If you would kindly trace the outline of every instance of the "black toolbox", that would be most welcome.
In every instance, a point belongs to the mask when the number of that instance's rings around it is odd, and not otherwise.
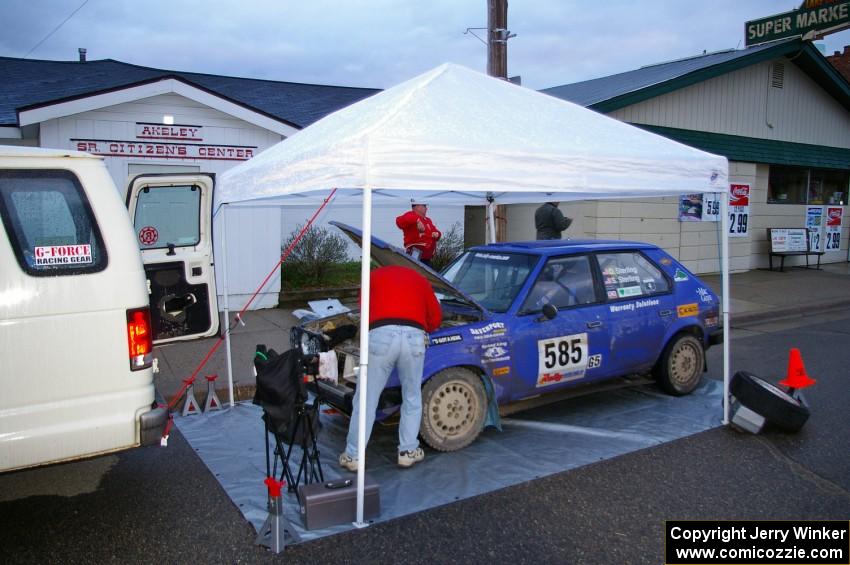
[[[357,480],[353,479],[339,479],[299,486],[300,511],[304,527],[308,530],[319,529],[335,525],[350,523],[356,521],[356,510]],[[379,485],[367,475],[365,479],[364,514],[364,520],[378,517],[380,513],[380,502]]]

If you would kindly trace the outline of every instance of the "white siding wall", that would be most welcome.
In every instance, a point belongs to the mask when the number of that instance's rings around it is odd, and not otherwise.
[[[694,273],[713,273],[719,271],[719,260],[720,224],[711,222],[678,222],[679,197],[609,201],[582,201],[561,203],[560,209],[575,221],[563,235],[564,239],[603,239],[641,241],[658,245],[680,261]],[[508,240],[514,241],[535,239],[534,212],[538,205],[510,205],[508,216]],[[741,271],[750,269],[750,238],[730,239],[730,271]],[[732,183],[752,182],[750,177],[732,175]]]
[[[612,112],[609,116],[627,122],[775,140],[850,148],[850,113],[821,88],[792,62],[782,59],[785,68],[784,88],[770,87],[771,60],[742,69]]]
[[[164,115],[173,115],[175,124],[203,125],[203,142],[208,144],[256,146],[258,153],[280,141],[282,136],[175,94],[165,94],[43,122],[40,128],[40,147],[77,149],[71,139],[100,139],[136,141],[136,122],[161,123]],[[280,216],[279,209],[251,209],[228,213],[228,280],[231,310],[239,310],[279,257]],[[104,157],[105,163],[120,193],[126,194],[129,164],[170,166],[177,165],[199,166],[202,172],[220,174],[241,162],[235,161],[125,157]],[[267,285],[262,294],[252,305],[253,309],[276,306],[281,282],[276,278]],[[223,282],[220,225],[215,225],[216,263],[216,275],[219,288],[219,307],[223,305],[221,286]]]
[[[850,148],[850,113],[791,62],[783,58],[777,61],[784,63],[784,83],[781,89],[770,86],[773,61],[757,64],[613,112],[608,116],[627,122],[816,145]],[[576,220],[564,236],[572,238],[629,239],[654,243],[665,249],[695,273],[719,272],[719,222],[678,222],[678,198],[658,199],[567,203],[560,208]],[[805,205],[767,205],[769,166],[750,163],[730,162],[729,183],[746,183],[751,185],[749,228],[747,238],[730,238],[730,268],[733,272],[766,267],[768,263],[766,232],[767,227],[805,227]],[[533,212],[538,205],[514,205],[508,211],[508,240],[534,239]],[[825,254],[823,262],[846,261],[848,253],[848,220],[844,220],[840,250]],[[786,259],[787,264],[805,263],[805,258]]]

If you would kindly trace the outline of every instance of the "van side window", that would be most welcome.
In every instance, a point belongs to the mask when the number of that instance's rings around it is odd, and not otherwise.
[[[0,170],[0,217],[20,267],[28,274],[36,276],[56,276],[95,272],[103,270],[107,263],[107,254],[91,208],[76,176],[68,171],[30,170]]]
[[[148,249],[167,248],[171,243],[176,247],[197,245],[200,241],[200,218],[201,190],[196,186],[155,186],[145,187],[138,195],[134,219],[135,229],[140,249]]]

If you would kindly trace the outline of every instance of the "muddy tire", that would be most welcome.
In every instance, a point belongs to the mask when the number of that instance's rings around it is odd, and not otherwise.
[[[739,371],[733,377],[730,383],[730,393],[744,406],[764,417],[767,422],[780,429],[787,432],[796,432],[800,430],[809,418],[810,410],[798,400],[769,382],[745,371]]]
[[[481,379],[470,370],[461,368],[449,368],[435,375],[424,384],[422,392],[422,401],[423,407],[420,434],[425,443],[436,450],[446,452],[459,450],[472,443],[482,431],[487,411],[486,394]]]
[[[695,336],[688,334],[680,334],[668,343],[657,364],[654,373],[659,386],[667,393],[676,396],[682,396],[690,393],[699,385],[705,365],[705,352],[702,343]]]

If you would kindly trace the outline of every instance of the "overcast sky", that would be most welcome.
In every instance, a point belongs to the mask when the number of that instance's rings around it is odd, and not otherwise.
[[[83,5],[84,0],[0,0],[0,56],[55,60],[77,60],[77,47],[87,47],[89,60],[110,59],[157,68],[286,81],[386,88],[448,61],[486,71],[486,46],[464,29],[486,26],[486,0],[90,0]],[[801,0],[595,0],[509,0],[508,28],[518,35],[508,42],[508,74],[521,76],[525,86],[537,89],[589,79],[702,53],[744,46],[744,22],[798,8]],[[850,30],[826,38],[827,54],[850,44]],[[33,51],[34,47],[81,5],[79,11]]]

